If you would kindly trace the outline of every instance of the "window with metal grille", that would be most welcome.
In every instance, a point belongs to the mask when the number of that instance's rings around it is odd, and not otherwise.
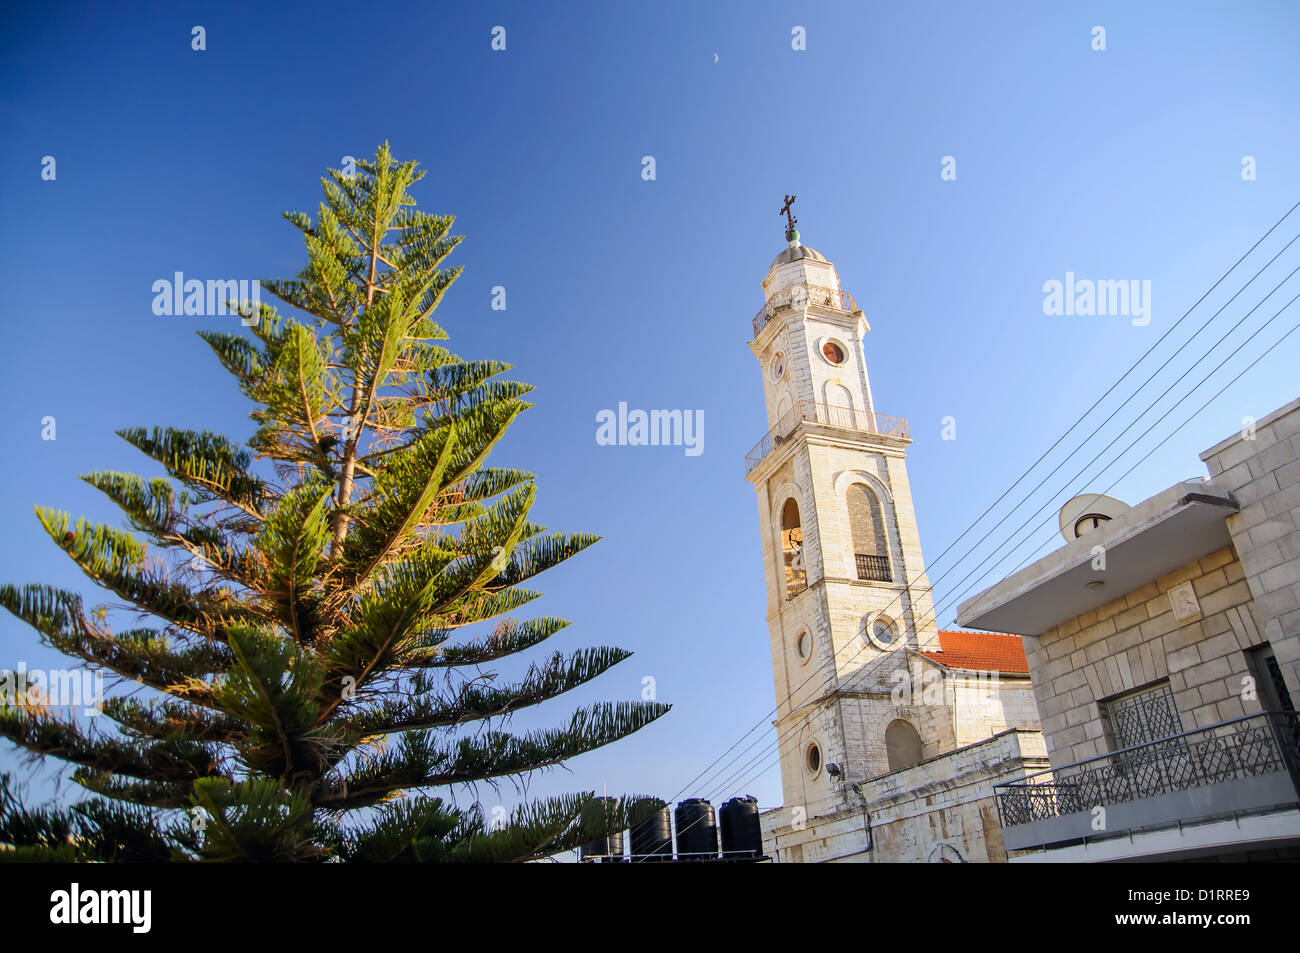
[[[1294,712],[1295,706],[1270,643],[1265,643],[1247,651],[1247,658],[1258,684],[1261,706],[1264,710]]]
[[[1153,763],[1182,758],[1186,745],[1183,740],[1161,741],[1183,733],[1183,720],[1178,717],[1178,706],[1174,706],[1174,694],[1165,680],[1160,683],[1101,702],[1101,711],[1109,731],[1113,752],[1141,745],[1137,750],[1123,755],[1117,766],[1117,771],[1126,772]]]
[[[1294,759],[1300,759],[1300,719],[1296,715],[1296,708],[1270,642],[1246,651],[1248,662],[1256,680],[1260,708],[1271,713],[1270,720],[1274,722],[1274,730]]]
[[[1116,750],[1141,745],[1180,734],[1183,730],[1172,692],[1166,681],[1101,703],[1101,707]]]
[[[1126,788],[1131,786],[1149,796],[1171,790],[1182,790],[1194,772],[1185,738],[1180,738],[1183,729],[1172,691],[1166,681],[1099,703],[1110,737],[1113,751],[1124,751],[1112,760],[1113,782]]]
[[[880,502],[874,491],[862,484],[853,484],[847,490],[847,505],[855,557],[856,574],[859,580],[891,582],[892,578],[886,529]]]
[[[892,574],[888,558],[885,556],[857,553],[855,557],[857,576],[858,580],[865,580],[887,582],[892,582]]]

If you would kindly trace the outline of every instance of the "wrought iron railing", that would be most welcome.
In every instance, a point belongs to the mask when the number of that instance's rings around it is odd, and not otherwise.
[[[892,573],[888,557],[884,556],[868,554],[855,554],[857,577],[860,580],[887,582],[892,582]]]
[[[1064,817],[1105,807],[1236,780],[1289,772],[1293,780],[1300,779],[1300,716],[1293,712],[1261,712],[1124,749],[994,786],[1001,824],[1004,828]]]
[[[907,419],[850,408],[827,405],[812,401],[801,401],[779,419],[777,423],[745,457],[745,471],[746,475],[784,441],[790,438],[805,421],[851,430],[910,439]]]
[[[808,285],[798,285],[793,287],[774,292],[766,301],[755,317],[753,323],[754,335],[757,336],[775,313],[785,308],[795,307],[800,308],[811,305],[854,313],[858,309],[851,294],[824,286]]]

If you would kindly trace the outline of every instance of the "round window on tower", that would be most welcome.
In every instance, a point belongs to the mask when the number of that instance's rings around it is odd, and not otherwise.
[[[806,663],[811,656],[812,648],[812,636],[809,631],[803,630],[798,636],[796,642],[796,650],[799,658]]]
[[[888,651],[898,647],[899,638],[897,628],[892,621],[882,616],[865,619],[864,633],[866,642],[879,649]]]
[[[822,765],[822,755],[819,746],[815,742],[808,745],[805,756],[805,764],[808,771],[811,776],[815,777],[820,773]]]
[[[772,359],[769,366],[772,380],[777,381],[781,380],[784,375],[786,367],[786,359],[783,353],[778,352]]]
[[[832,365],[837,366],[844,364],[847,358],[847,352],[844,346],[840,342],[833,340],[828,340],[823,343],[821,350],[822,355],[826,361]]]

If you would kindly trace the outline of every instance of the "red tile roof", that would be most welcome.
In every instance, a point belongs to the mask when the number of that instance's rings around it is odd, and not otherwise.
[[[948,631],[941,630],[939,634],[940,652],[924,651],[920,654],[950,669],[962,669],[1024,674],[1028,674],[1028,664],[1020,636],[982,632]]]

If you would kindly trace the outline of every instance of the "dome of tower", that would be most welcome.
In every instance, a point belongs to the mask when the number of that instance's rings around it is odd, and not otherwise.
[[[809,260],[817,262],[827,262],[826,257],[816,250],[801,244],[792,244],[780,252],[774,259],[769,267],[769,271],[777,266],[803,260]]]

